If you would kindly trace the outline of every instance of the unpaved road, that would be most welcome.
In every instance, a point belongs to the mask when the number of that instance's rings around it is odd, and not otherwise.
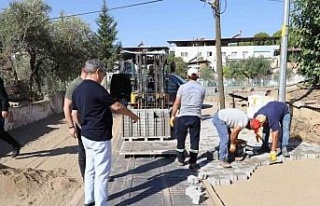
[[[10,168],[0,170],[0,205],[27,205],[69,205],[70,201],[73,197],[81,188],[82,183],[77,161],[77,140],[68,136],[68,131],[62,114],[61,114],[40,121],[18,129],[14,131],[10,132],[16,139],[24,145],[19,156],[15,160],[6,154],[10,148],[7,144],[0,142],[1,152],[1,158],[0,163],[5,166]]]

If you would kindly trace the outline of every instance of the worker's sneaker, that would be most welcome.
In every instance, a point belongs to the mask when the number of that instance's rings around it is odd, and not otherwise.
[[[13,149],[11,153],[11,157],[13,158],[17,157],[20,153],[21,146],[14,148]]]
[[[200,167],[197,163],[193,163],[189,165],[189,169],[195,171],[199,170],[200,168]]]
[[[235,161],[243,161],[245,159],[245,155],[240,155],[242,156],[235,156]]]
[[[226,160],[220,160],[219,165],[223,167],[224,168],[231,168],[232,167],[230,163]]]
[[[281,152],[283,157],[289,158],[290,156],[290,155],[286,148],[283,148]]]
[[[264,145],[260,147],[257,151],[257,153],[261,154],[265,153],[269,153],[270,152],[270,148],[268,146],[264,146]]]

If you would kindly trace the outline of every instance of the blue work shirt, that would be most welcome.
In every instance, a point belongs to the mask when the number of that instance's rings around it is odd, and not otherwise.
[[[280,121],[281,123],[285,115],[289,113],[289,109],[286,103],[277,101],[271,101],[261,108],[254,114],[254,118],[255,118],[259,115],[264,115],[265,117],[266,115],[268,127],[272,129],[272,131],[278,131],[280,126],[279,125]]]

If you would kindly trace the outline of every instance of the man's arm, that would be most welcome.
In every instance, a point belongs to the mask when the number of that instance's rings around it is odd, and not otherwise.
[[[79,116],[78,110],[72,110],[72,113],[71,113],[74,124],[76,124],[81,130],[81,126]]]
[[[1,114],[3,118],[7,118],[9,115],[9,111],[8,113],[9,107],[9,105],[8,96],[5,89],[4,84],[2,79],[0,77],[0,99],[1,113],[3,114]]]
[[[67,124],[69,128],[73,126],[74,126],[72,116],[71,117],[72,108],[71,110],[72,105],[72,101],[70,99],[66,98],[64,98],[64,104],[63,108],[65,119],[66,117]]]
[[[235,128],[231,130],[230,139],[230,152],[234,152],[236,148],[236,142],[239,134],[241,130],[241,127],[240,126],[236,126]]]
[[[172,115],[170,116],[175,118],[176,114],[179,109],[181,102],[181,101],[180,97],[176,97],[176,98],[173,105],[171,114]]]
[[[176,97],[176,98],[173,105],[171,113],[170,124],[171,128],[172,127],[174,126],[174,122],[176,117],[176,115],[179,109],[181,102],[181,98],[177,96]]]
[[[132,122],[137,122],[139,118],[139,117],[126,107],[120,103],[118,102],[116,102],[110,106],[110,108],[114,113],[121,114],[128,116],[134,121]]]
[[[71,114],[72,112],[71,108],[72,106],[72,101],[70,99],[66,98],[64,100],[64,104],[63,108],[65,119],[66,117],[67,125],[69,130],[70,136],[75,138],[76,136],[76,130],[74,124],[73,118]]]
[[[276,151],[277,147],[279,134],[279,130],[275,130],[277,131],[272,131],[271,135],[272,137],[271,151]]]

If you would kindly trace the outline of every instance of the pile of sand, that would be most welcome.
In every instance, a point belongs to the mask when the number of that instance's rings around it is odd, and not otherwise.
[[[79,183],[73,178],[68,177],[65,175],[65,171],[52,171],[36,170],[28,168],[29,169],[17,169],[8,167],[4,165],[0,164],[0,205],[19,205],[23,202],[33,206],[40,205],[68,205],[73,195],[79,188]]]

